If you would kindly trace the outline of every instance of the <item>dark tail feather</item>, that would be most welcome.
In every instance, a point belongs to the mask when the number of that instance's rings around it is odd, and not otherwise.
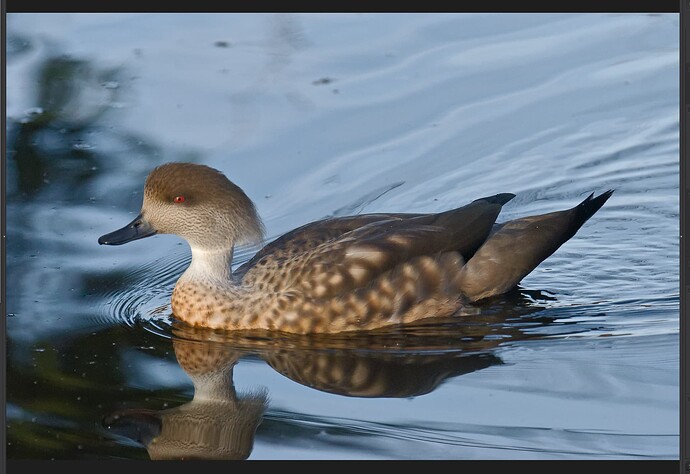
[[[593,193],[591,194],[577,206],[569,211],[564,211],[570,214],[568,221],[568,227],[565,229],[564,242],[573,236],[584,224],[590,218],[599,210],[610,197],[613,194],[614,190],[608,190],[595,198]]]
[[[575,234],[589,218],[599,210],[612,194],[614,190],[609,190],[595,198],[593,193],[578,205],[573,208],[541,215],[529,216],[512,220],[498,226],[488,239],[467,262],[461,272],[461,288],[464,294],[474,301],[506,292],[513,288],[528,274]]]
[[[491,203],[496,204],[504,205],[515,197],[515,194],[509,193],[501,193],[492,196],[480,198],[473,201],[473,202],[484,201]]]
[[[586,222],[589,218],[599,210],[615,191],[613,189],[605,192],[594,198],[594,193],[591,194],[576,207],[577,216],[576,220],[580,220],[582,223]]]

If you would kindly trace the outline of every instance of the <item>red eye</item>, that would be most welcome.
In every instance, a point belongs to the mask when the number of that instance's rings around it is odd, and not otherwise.
[[[183,203],[185,201],[185,197],[182,195],[178,195],[172,200],[176,203]]]

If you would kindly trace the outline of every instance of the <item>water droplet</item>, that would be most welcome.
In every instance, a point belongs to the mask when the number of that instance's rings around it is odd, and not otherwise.
[[[327,77],[324,77],[317,80],[315,80],[311,83],[314,85],[321,85],[328,84],[334,81],[335,79]]]
[[[77,150],[89,150],[94,148],[93,146],[87,143],[79,142],[72,144],[72,149]]]
[[[33,107],[31,108],[30,108],[25,111],[25,115],[30,116],[35,116],[43,114],[44,110],[40,107]]]

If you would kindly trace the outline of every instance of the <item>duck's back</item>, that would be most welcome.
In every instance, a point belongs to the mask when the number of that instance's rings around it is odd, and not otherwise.
[[[309,325],[304,328],[294,328],[299,332],[319,332],[322,326],[328,330],[370,329],[393,323],[401,323],[457,309],[458,287],[457,276],[462,265],[486,240],[504,203],[514,195],[502,194],[477,200],[463,207],[437,214],[371,214],[352,217],[327,219],[311,223],[282,236],[269,244],[235,272],[234,277],[244,287],[255,293],[263,293],[268,298],[276,298],[276,314],[292,314],[296,325]]]

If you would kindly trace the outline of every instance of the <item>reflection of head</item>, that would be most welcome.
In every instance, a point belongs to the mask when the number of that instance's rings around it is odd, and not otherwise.
[[[252,450],[255,433],[266,407],[267,398],[265,391],[239,396],[234,400],[225,402],[217,400],[192,401],[179,407],[159,413],[161,426],[160,431],[145,447],[152,459],[247,459]]]
[[[135,409],[115,413],[106,420],[106,424],[113,430],[144,443],[151,459],[246,459],[252,451],[255,432],[267,407],[267,393],[262,390],[240,394],[236,393],[232,380],[232,369],[240,354],[220,344],[175,340],[173,344],[178,362],[191,378],[194,385],[194,397],[190,402],[171,409],[158,411]]]
[[[173,345],[178,363],[192,379],[195,389],[193,401],[161,413],[162,426],[159,434],[146,447],[152,459],[244,459],[251,453],[255,431],[266,408],[267,396],[264,391],[239,396],[235,391],[232,379],[232,369],[241,354],[221,344],[181,340],[174,340]]]

